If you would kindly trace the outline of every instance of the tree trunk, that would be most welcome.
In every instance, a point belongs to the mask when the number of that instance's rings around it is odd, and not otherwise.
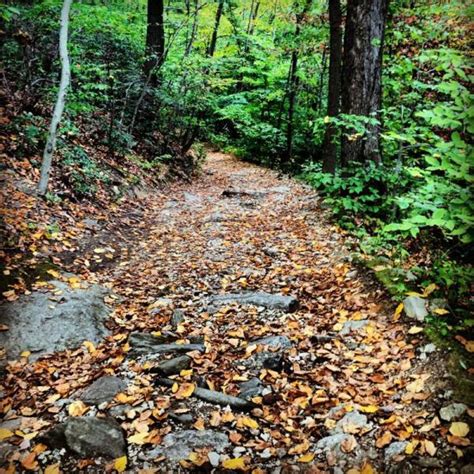
[[[334,117],[339,114],[341,88],[342,52],[342,14],[340,0],[329,0],[330,41],[329,81],[328,86],[328,101],[327,116]],[[326,130],[322,148],[323,160],[323,171],[335,174],[337,158],[336,127],[329,121]]]
[[[290,66],[288,89],[288,98],[289,102],[287,132],[286,162],[289,163],[291,160],[293,149],[293,129],[294,113],[298,86],[299,82],[297,74],[298,66],[298,40],[301,30],[301,25],[305,18],[305,17],[311,6],[312,0],[306,0],[302,11],[297,15],[295,32],[294,37],[294,41],[296,45],[292,52]]]
[[[388,6],[388,0],[349,0],[348,3],[344,47],[342,91],[342,112],[346,114],[373,117],[380,120],[381,96],[381,78],[383,39]],[[371,160],[377,163],[381,163],[380,136],[380,125],[368,125],[365,137],[349,136],[343,136],[342,143],[342,163],[346,166],[349,162]]]
[[[147,15],[146,49],[146,58],[144,68],[145,76],[150,78],[150,84],[156,86],[158,82],[158,71],[163,63],[165,54],[164,12],[164,7],[163,0],[148,0]]]
[[[214,27],[209,46],[207,52],[208,57],[213,57],[214,53],[215,53],[217,40],[218,31],[223,10],[224,4],[224,0],[219,0],[217,8]]]
[[[44,150],[38,191],[39,195],[45,195],[48,185],[50,171],[57,138],[57,129],[63,113],[66,95],[70,82],[70,65],[67,47],[68,35],[69,16],[72,0],[64,0],[61,15],[59,42],[59,49],[61,65],[61,76],[59,89],[56,103],[54,109],[49,131],[47,142]]]
[[[199,0],[195,0],[194,16],[192,26],[191,33],[189,39],[187,43],[185,52],[184,57],[188,56],[191,52],[196,35],[198,25],[199,17]]]

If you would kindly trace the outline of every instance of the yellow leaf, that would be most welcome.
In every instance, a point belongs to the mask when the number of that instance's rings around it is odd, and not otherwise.
[[[31,354],[31,352],[29,351],[23,351],[20,355],[21,357],[25,357],[28,358]]]
[[[129,442],[129,443],[141,445],[146,443],[149,435],[149,432],[145,431],[147,432],[140,432],[127,438]]]
[[[365,413],[374,413],[378,411],[378,407],[375,405],[369,405],[367,406],[362,406],[358,409],[361,411]]]
[[[395,321],[397,321],[399,319],[404,307],[404,304],[402,303],[400,303],[397,307],[394,314],[393,319]]]
[[[422,327],[414,326],[408,330],[408,334],[415,335],[413,334],[417,334],[423,331],[423,329]]]
[[[81,401],[79,401],[81,400],[75,401],[69,405],[68,410],[69,415],[73,417],[76,417],[81,416],[88,411],[89,408]]]
[[[312,462],[315,456],[315,453],[312,453],[310,452],[302,456],[297,459],[297,462],[302,463],[307,463]]]
[[[413,454],[415,446],[414,447],[413,443],[409,442],[406,446],[405,451],[405,453],[409,455]]]
[[[242,424],[247,427],[251,429],[257,429],[259,428],[259,424],[253,419],[249,417],[243,417],[242,420]]]
[[[46,273],[47,273],[54,277],[54,278],[58,278],[60,277],[60,273],[52,269],[48,270],[47,271]]]
[[[13,432],[9,430],[4,428],[0,428],[0,441],[2,441],[13,436],[14,433]]]
[[[426,297],[430,295],[433,291],[435,291],[438,287],[435,283],[431,283],[433,284],[428,285],[425,289],[423,293],[423,296]]]
[[[374,474],[375,472],[376,471],[374,469],[370,463],[366,461],[363,466],[360,472],[360,474]]]
[[[192,375],[193,371],[193,369],[190,369],[186,370],[181,370],[180,375],[180,376],[184,377]]]
[[[226,469],[240,470],[244,470],[245,468],[245,462],[244,458],[239,457],[239,458],[228,459],[223,461],[222,466]]]
[[[461,422],[453,422],[450,427],[449,429],[450,433],[456,436],[460,437],[464,437],[469,433],[470,429],[467,423]]]
[[[184,383],[179,386],[179,387],[175,394],[176,398],[180,399],[189,398],[193,393],[195,389],[195,384],[193,383]]]
[[[82,342],[84,343],[82,344],[86,347],[90,354],[94,354],[96,351],[96,349],[93,343],[89,341]]]
[[[45,468],[44,473],[45,474],[60,474],[60,465],[59,463],[55,463],[57,464],[50,465]]]
[[[126,469],[127,463],[127,457],[126,455],[119,458],[115,459],[114,464],[114,468],[117,472],[121,473],[122,472]]]
[[[436,308],[433,312],[436,314],[440,315],[444,315],[449,313],[449,311],[443,308]]]
[[[424,442],[423,443],[426,451],[430,456],[434,456],[437,450],[434,443],[432,441],[428,440],[424,440]]]
[[[341,323],[337,323],[333,326],[333,330],[336,331],[341,331],[343,328],[343,324]]]

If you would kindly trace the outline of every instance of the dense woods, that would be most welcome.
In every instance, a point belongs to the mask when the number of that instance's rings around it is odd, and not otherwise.
[[[422,317],[425,333],[441,347],[450,347],[461,358],[454,365],[466,368],[472,363],[474,206],[472,134],[474,130],[472,42],[472,5],[462,0],[325,0],[8,0],[0,5],[0,37],[2,42],[1,93],[1,170],[6,173],[2,193],[2,289],[5,300],[15,301],[20,293],[31,290],[25,275],[46,255],[55,266],[85,227],[76,220],[102,213],[121,220],[144,194],[173,197],[175,188],[220,172],[206,167],[206,156],[222,152],[247,163],[274,170],[279,179],[294,179],[316,191],[318,211],[329,217],[333,231],[343,236],[350,261],[365,275],[370,275],[398,307],[393,318],[396,323],[408,298],[434,299],[439,305]],[[258,197],[258,189],[219,190],[223,196]],[[393,429],[377,447],[410,438]],[[334,263],[332,289],[346,280]],[[465,436],[455,430],[452,446],[466,447]],[[429,453],[432,446],[418,441],[411,447]],[[246,290],[252,278],[242,275],[236,278]],[[289,396],[296,404],[306,389],[300,387],[300,393]],[[127,215],[125,227],[141,226]],[[311,392],[312,404],[327,395]],[[246,470],[238,461],[225,469]],[[97,254],[106,253],[101,242],[95,242]],[[222,173],[234,170],[224,159]],[[76,265],[83,257],[75,255],[68,262]],[[291,453],[306,456],[307,448]],[[85,258],[87,271],[95,265]],[[302,446],[302,439],[286,442]],[[167,295],[161,283],[159,295]],[[304,285],[297,291],[310,293]],[[289,292],[285,282],[280,292]],[[133,238],[145,239],[140,232]]]

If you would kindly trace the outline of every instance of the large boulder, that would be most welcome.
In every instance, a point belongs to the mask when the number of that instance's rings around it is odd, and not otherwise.
[[[46,354],[80,346],[86,340],[97,344],[109,333],[104,324],[110,312],[104,301],[104,297],[109,291],[97,285],[92,285],[86,288],[73,289],[65,283],[58,281],[49,282],[55,287],[55,293],[36,291],[29,295],[20,297],[17,301],[5,303],[0,306],[0,323],[8,326],[8,330],[0,333],[0,345],[5,346],[8,359],[15,359],[24,351],[30,351],[32,360]]]
[[[117,458],[126,454],[126,445],[122,430],[119,424],[114,420],[110,418],[80,417],[73,417],[68,419],[63,423],[58,425],[48,432],[44,437],[45,442],[54,448],[66,448],[84,458],[91,458],[97,456],[102,456],[110,458]]]

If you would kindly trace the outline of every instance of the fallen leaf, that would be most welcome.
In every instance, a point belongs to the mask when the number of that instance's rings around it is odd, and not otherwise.
[[[0,441],[2,441],[13,436],[14,434],[13,432],[9,430],[4,428],[0,428]]]
[[[367,406],[361,406],[359,407],[359,411],[366,413],[375,413],[378,411],[378,407],[375,405],[369,405]]]
[[[69,405],[68,410],[69,415],[73,417],[77,417],[81,416],[86,413],[89,409],[90,408],[81,401],[82,400],[78,400],[76,401],[75,401]]]
[[[223,461],[222,466],[226,469],[241,470],[245,470],[245,462],[244,458],[240,457],[239,458],[235,458],[229,459]]]
[[[308,463],[312,461],[315,457],[315,453],[312,453],[310,452],[302,456],[297,459],[297,462],[302,463]]]
[[[437,450],[437,449],[432,441],[428,440],[424,440],[423,443],[424,447],[426,451],[430,456],[434,456]]]
[[[417,334],[423,331],[424,330],[423,327],[413,326],[408,330],[408,334],[415,335],[413,334]]]
[[[36,460],[36,452],[32,452],[23,457],[21,461],[21,465],[27,470],[35,470],[38,468],[38,464]]]
[[[148,442],[148,438],[150,433],[147,431],[143,432],[140,432],[127,438],[129,442],[129,443],[134,444],[142,445],[147,443]]]
[[[57,464],[50,465],[45,468],[44,473],[45,474],[60,474],[60,465],[59,463],[55,463]]]
[[[114,469],[118,472],[120,473],[125,471],[127,464],[127,456],[125,455],[114,460]]]
[[[389,431],[385,431],[381,436],[377,438],[376,442],[376,446],[377,448],[381,448],[389,444],[391,441],[393,437],[391,433]]]
[[[402,303],[400,303],[397,307],[394,313],[393,319],[394,321],[398,321],[399,320],[404,307],[404,304]]]
[[[188,398],[192,395],[195,389],[195,384],[193,383],[184,383],[180,385],[178,389],[175,393],[175,397],[179,399],[183,399]]]
[[[459,437],[464,437],[468,434],[470,430],[468,424],[463,422],[453,422],[449,428],[449,432],[453,435]]]

